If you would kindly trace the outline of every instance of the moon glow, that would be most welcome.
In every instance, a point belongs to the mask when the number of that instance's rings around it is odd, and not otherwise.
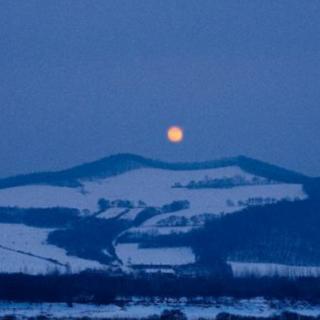
[[[182,142],[184,136],[183,129],[177,126],[173,126],[169,128],[167,132],[167,137],[170,142],[174,143],[178,143]]]

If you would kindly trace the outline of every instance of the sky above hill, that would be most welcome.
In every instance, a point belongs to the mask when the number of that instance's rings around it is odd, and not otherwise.
[[[316,0],[300,1],[235,1],[168,1],[84,1],[33,1],[2,0],[0,6],[0,176],[40,170],[56,170],[116,153],[129,152],[170,161],[201,161],[242,154],[277,164],[312,175],[320,175],[320,2]],[[168,143],[165,130],[173,124],[184,128],[184,141],[178,144]]]

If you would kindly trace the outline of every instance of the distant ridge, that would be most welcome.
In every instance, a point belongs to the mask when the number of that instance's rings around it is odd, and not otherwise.
[[[238,166],[246,172],[259,175],[271,179],[288,183],[307,183],[311,178],[299,173],[285,169],[275,165],[272,165],[262,161],[242,156],[221,159],[203,162],[198,162],[172,163],[150,159],[138,155],[130,154],[117,154],[92,162],[80,165],[64,170],[52,172],[44,172],[21,175],[0,179],[0,189],[28,185],[53,185],[71,187],[76,187],[81,186],[80,180],[88,180],[96,178],[105,178],[117,175],[129,171],[141,168],[154,168],[170,170],[194,170],[220,168],[231,166]]]

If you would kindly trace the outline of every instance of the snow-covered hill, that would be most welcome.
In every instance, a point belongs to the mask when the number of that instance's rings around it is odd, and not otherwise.
[[[253,198],[260,198],[272,200],[303,198],[304,195],[301,184],[289,184],[277,182],[270,183],[266,180],[261,180],[258,184],[225,189],[209,188],[196,189],[174,188],[175,183],[185,184],[193,180],[230,178],[238,176],[251,179],[256,177],[235,166],[222,168],[201,170],[178,171],[144,168],[131,171],[112,177],[100,179],[96,178],[91,181],[81,180],[82,187],[73,188],[45,185],[32,185],[3,189],[0,193],[0,206],[15,206],[24,208],[31,207],[40,208],[57,207],[76,208],[94,213],[98,210],[98,202],[102,197],[111,201],[122,200],[128,200],[138,207],[138,201],[143,201],[148,207],[159,207],[177,200],[189,200],[191,209],[185,214],[190,217],[195,214],[210,213],[214,214],[236,210],[228,208],[225,202],[229,199],[236,203]]]
[[[160,236],[185,233],[201,228],[205,222],[218,215],[235,213],[249,206],[263,206],[284,200],[295,201],[307,198],[302,185],[308,178],[298,174],[254,160],[242,157],[198,164],[167,164],[130,155],[120,155],[57,173],[29,175],[0,180],[0,206],[3,210],[8,207],[22,210],[36,208],[55,208],[78,209],[78,221],[59,228],[42,229],[34,227],[34,220],[28,228],[23,220],[13,225],[11,216],[4,221],[4,216],[0,209],[0,254],[7,257],[1,260],[0,271],[9,272],[21,271],[31,273],[51,271],[53,267],[61,271],[68,266],[73,272],[87,268],[102,269],[117,264],[126,270],[136,266],[167,268],[171,266],[194,264],[197,260],[191,247],[150,247],[150,239]],[[86,223],[97,228],[107,228],[112,223],[114,234],[105,244],[99,240],[99,247],[93,248],[95,244],[92,239],[88,251],[75,248],[78,235],[90,237],[78,230]],[[147,238],[149,245],[143,241]],[[48,237],[50,244],[46,243]]]

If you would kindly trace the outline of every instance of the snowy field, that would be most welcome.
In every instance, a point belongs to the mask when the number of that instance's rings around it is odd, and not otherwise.
[[[187,247],[167,248],[140,248],[138,243],[121,243],[116,246],[116,254],[122,261],[126,265],[147,265],[151,266],[156,265],[169,265],[173,266],[190,264],[195,263],[195,257],[191,248]]]
[[[135,201],[143,200],[146,204],[160,207],[176,200],[189,200],[190,208],[176,212],[160,214],[145,221],[141,226],[132,228],[122,233],[122,236],[136,237],[151,236],[185,233],[204,224],[205,220],[211,215],[231,213],[244,208],[239,203],[244,203],[250,198],[273,199],[273,201],[302,199],[306,197],[301,185],[289,184],[275,184],[237,187],[230,189],[189,189],[171,188],[176,181],[184,184],[191,180],[203,179],[206,175],[211,178],[239,175],[249,178],[254,177],[235,167],[230,168],[181,172],[150,169],[137,170],[101,182],[101,186],[110,184],[109,194],[113,194],[115,198],[129,199]],[[141,249],[138,244],[131,244],[119,243],[116,239],[114,243],[117,256],[125,266],[140,264],[146,264],[172,265],[175,260],[174,248],[171,254],[169,249],[164,248],[150,249]],[[192,263],[195,259],[193,254],[189,249],[188,253],[180,251],[178,255],[182,259],[180,265]],[[120,218],[130,217],[134,218],[140,209],[134,209],[133,215],[130,211]],[[234,202],[233,206],[227,205],[230,198]],[[104,217],[108,216],[109,209],[104,213]],[[131,187],[134,181],[137,187]],[[109,195],[107,199],[113,199]]]
[[[184,186],[193,180],[198,181],[208,179],[241,177],[250,180],[255,177],[236,166],[229,167],[203,170],[179,171],[156,169],[140,169],[127,172],[120,175],[99,180],[83,181],[83,188],[72,188],[40,185],[17,187],[0,190],[0,206],[19,207],[26,208],[35,207],[40,208],[61,207],[78,208],[88,215],[95,213],[97,218],[104,219],[115,218],[132,221],[136,218],[143,208],[111,208],[102,213],[98,214],[98,200],[102,198],[112,201],[121,200],[130,200],[135,206],[142,201],[148,206],[159,208],[174,201],[185,200],[189,201],[189,208],[176,212],[159,214],[146,220],[142,225],[127,230],[121,235],[163,235],[173,233],[184,233],[201,226],[210,215],[235,212],[247,206],[247,201],[254,198],[267,199],[274,201],[303,199],[307,197],[301,184],[272,184],[241,186],[228,189],[198,189],[172,188],[177,182]],[[87,269],[102,269],[102,265],[96,262],[75,257],[67,256],[65,250],[46,244],[49,229],[38,229],[20,225],[0,224],[0,258],[6,256],[7,263],[0,266],[0,272],[21,271],[29,273],[45,273],[52,270],[68,270],[75,272]],[[113,243],[117,254],[125,266],[141,264],[152,265],[180,265],[193,263],[195,259],[192,250],[188,248],[139,248],[139,243],[133,244],[119,243],[116,238]]]
[[[188,209],[177,212],[164,214],[156,216],[146,221],[142,226],[155,226],[161,224],[161,221],[171,216],[180,217],[185,217],[189,219],[195,216],[203,214],[211,214],[213,215],[225,213],[230,213],[242,209],[242,207],[236,204],[233,206],[227,206],[227,200],[231,198],[234,203],[240,201],[244,202],[250,198],[271,198],[277,201],[285,199],[293,200],[297,198],[301,200],[304,196],[301,185],[277,184],[273,185],[251,186],[236,187],[231,189],[205,189],[185,190],[185,196],[190,202],[190,208]],[[182,200],[184,198],[178,198]]]
[[[279,276],[295,278],[298,277],[320,277],[320,267],[298,266],[293,266],[280,264],[266,263],[258,263],[236,262],[228,261],[228,263],[231,267],[234,276],[239,277],[254,276],[263,277],[265,276],[270,277]]]
[[[116,218],[122,215],[126,210],[127,209],[122,208],[118,208],[114,207],[116,208],[111,208],[103,212],[96,216],[97,218],[106,219],[111,219]]]
[[[301,315],[316,316],[320,315],[320,305],[311,305],[301,302],[297,302],[293,304],[286,302],[281,302],[276,300],[268,301],[261,298],[246,300],[238,300],[226,299],[212,300],[208,302],[200,301],[187,303],[186,299],[161,301],[151,303],[147,301],[137,301],[125,304],[122,308],[116,305],[73,304],[72,308],[64,304],[60,303],[50,304],[48,303],[40,304],[14,303],[0,302],[0,316],[14,315],[20,319],[24,319],[31,317],[42,316],[60,318],[77,318],[88,317],[91,319],[116,319],[120,318],[137,319],[141,319],[149,317],[153,315],[160,315],[164,310],[179,309],[191,320],[195,320],[200,318],[213,319],[220,313],[225,312],[231,314],[245,316],[254,316],[264,318],[280,314],[285,311],[289,311],[297,313]]]
[[[181,171],[174,171],[158,169],[140,169],[127,172],[123,174],[105,179],[92,181],[83,181],[84,188],[74,188],[38,185],[17,187],[0,190],[0,206],[15,206],[24,208],[35,207],[39,208],[60,207],[78,208],[82,210],[86,209],[92,212],[97,212],[97,203],[100,198],[105,198],[111,201],[125,199],[135,202],[142,200],[149,206],[159,207],[177,200],[189,200],[191,207],[186,215],[190,216],[201,213],[218,213],[233,210],[226,207],[226,199],[245,200],[251,197],[272,197],[278,200],[286,198],[305,198],[301,185],[291,185],[287,184],[275,185],[264,185],[241,187],[229,189],[195,189],[171,188],[176,183],[186,184],[192,180],[201,180],[207,177],[209,179],[239,176],[249,179],[255,177],[236,166],[203,170]]]
[[[97,262],[67,255],[65,250],[46,243],[48,233],[53,229],[42,229],[29,227],[24,225],[4,224],[0,224],[0,272],[7,273],[22,272],[28,274],[44,274],[55,271],[64,272],[68,271],[75,272],[79,272],[88,269],[104,269],[104,266]]]
[[[152,226],[142,225],[144,226],[130,228],[129,230],[130,234],[139,236],[140,235],[156,236],[161,235],[167,235],[174,234],[187,233],[191,231],[197,227],[193,226],[176,226],[178,227],[170,226],[169,227],[163,226]]]

